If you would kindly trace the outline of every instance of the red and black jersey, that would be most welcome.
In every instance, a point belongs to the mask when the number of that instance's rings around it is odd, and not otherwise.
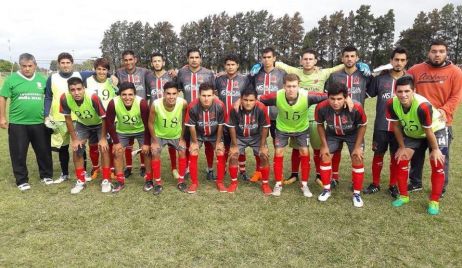
[[[180,88],[179,89],[183,91],[184,99],[189,103],[190,103],[199,97],[199,86],[203,83],[207,82],[214,86],[215,82],[215,77],[214,73],[210,70],[202,67],[196,72],[192,72],[189,67],[184,67],[179,70],[177,77],[177,80]]]
[[[355,133],[359,127],[367,124],[367,118],[365,113],[360,103],[354,100],[354,106],[352,111],[350,112],[348,107],[343,108],[340,112],[336,112],[330,105],[329,100],[325,100],[318,104],[315,111],[315,119],[318,124],[322,124],[326,123],[326,134],[334,136],[343,136]]]
[[[151,103],[155,100],[163,97],[163,92],[164,92],[163,88],[166,82],[172,81],[172,79],[168,74],[166,71],[162,76],[158,77],[154,74],[153,73],[153,78],[150,82],[150,86],[151,92],[150,91],[151,99]]]
[[[395,94],[396,86],[396,80],[391,75],[389,71],[387,71],[373,78],[367,92],[370,97],[377,97],[376,110],[376,116],[374,124],[374,130],[389,131],[393,131],[390,124],[385,115],[386,107],[387,100],[393,98]]]
[[[266,111],[267,107],[260,102],[256,100],[256,105],[251,111],[247,111],[241,108],[238,112],[234,109],[231,109],[227,121],[226,126],[235,128],[237,137],[246,137],[259,136],[263,127],[270,128],[270,119]]]
[[[277,92],[278,90],[283,88],[283,80],[287,73],[280,69],[275,68],[268,73],[264,71],[263,67],[254,77],[252,83],[258,95],[262,95]],[[268,107],[267,110],[269,114],[271,120],[276,120],[277,114],[277,107]]]
[[[248,77],[238,73],[236,76],[230,79],[227,75],[223,75],[217,78],[215,82],[215,86],[218,94],[219,99],[225,104],[226,111],[229,111],[232,107],[233,103],[239,99],[241,95],[241,91],[245,89],[249,83]]]
[[[327,92],[330,86],[334,84],[343,84],[347,86],[349,96],[354,100],[358,102],[363,106],[367,95],[367,89],[370,84],[371,78],[365,76],[358,70],[351,74],[351,75],[347,73],[343,70],[336,72],[331,74],[329,78],[325,84],[325,91]]]
[[[185,119],[185,125],[191,127],[196,127],[197,137],[209,137],[217,135],[218,126],[225,124],[225,108],[223,103],[219,99],[215,97],[214,101],[210,107],[206,109],[201,105],[199,99],[197,99],[188,105],[188,108]]]
[[[141,97],[146,100],[150,98],[151,85],[154,78],[152,72],[147,69],[139,67],[136,67],[133,73],[128,73],[126,69],[122,68],[116,70],[115,75],[119,80],[119,84],[126,82],[130,82],[134,84],[136,91],[136,95]]]

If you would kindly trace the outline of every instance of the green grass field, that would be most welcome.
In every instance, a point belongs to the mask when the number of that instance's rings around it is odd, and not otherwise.
[[[281,197],[264,197],[256,184],[241,183],[236,194],[224,194],[216,191],[213,184],[202,178],[198,193],[194,195],[183,194],[175,189],[175,184],[168,171],[169,162],[164,151],[163,171],[165,182],[164,192],[158,197],[142,191],[143,181],[139,176],[129,177],[125,190],[117,195],[100,193],[99,180],[90,183],[85,191],[75,196],[69,193],[72,183],[48,186],[40,184],[34,154],[30,151],[28,160],[32,190],[22,194],[15,186],[9,156],[6,130],[0,130],[0,164],[0,267],[80,267],[147,266],[170,267],[308,267],[322,266],[355,267],[388,267],[395,266],[418,267],[462,267],[462,244],[459,236],[462,232],[461,215],[462,185],[460,180],[462,159],[457,154],[462,147],[459,143],[462,130],[460,124],[454,127],[456,139],[452,148],[451,182],[446,195],[441,202],[441,214],[433,217],[426,214],[427,198],[429,191],[429,168],[425,170],[424,191],[411,194],[411,203],[401,208],[391,208],[391,198],[386,191],[388,180],[388,159],[384,166],[382,191],[372,196],[364,196],[365,208],[357,209],[352,206],[350,187],[350,165],[346,149],[343,155],[341,173],[342,181],[329,201],[321,204],[315,199],[321,190],[314,182],[312,175],[309,185],[315,196],[305,199],[296,184],[285,187]],[[375,100],[369,100],[366,105],[370,120],[367,135],[366,164],[367,170],[365,185],[370,183],[371,141]],[[248,171],[253,172],[253,158],[248,151]],[[55,177],[60,174],[56,153],[54,156]],[[201,154],[200,167],[205,167],[205,159]],[[287,154],[285,165],[287,175],[289,166]],[[456,125],[462,116],[459,111]]]

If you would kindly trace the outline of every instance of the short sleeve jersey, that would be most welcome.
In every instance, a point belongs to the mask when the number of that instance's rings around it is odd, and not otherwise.
[[[219,99],[215,97],[214,101],[210,107],[206,109],[200,104],[199,99],[197,99],[188,105],[188,109],[185,120],[185,125],[189,127],[195,127],[198,137],[215,137],[219,126],[225,124],[225,108],[223,103]]]
[[[326,130],[326,134],[332,136],[344,136],[348,135],[355,134],[358,128],[367,124],[367,118],[365,113],[360,103],[355,101],[354,102],[353,110],[350,112],[348,107],[343,108],[341,111],[337,112],[331,107],[328,100],[324,100],[324,101],[318,104],[315,111],[315,119],[318,124],[325,124]]]
[[[151,89],[150,87],[152,83],[153,77],[152,72],[147,69],[139,67],[136,67],[133,73],[128,73],[126,69],[121,68],[116,71],[115,75],[119,80],[119,84],[125,82],[129,82],[134,83],[136,91],[136,95],[142,98],[147,100],[149,98]]]
[[[365,77],[358,69],[350,75],[343,70],[331,74],[325,85],[325,91],[327,91],[331,85],[336,84],[343,84],[347,86],[349,96],[354,100],[359,102],[363,107],[367,96],[367,89],[370,83],[371,77]]]
[[[192,72],[188,67],[185,67],[180,69],[177,76],[177,80],[180,88],[183,92],[185,100],[190,103],[194,100],[199,97],[199,86],[203,83],[207,82],[214,86],[215,82],[215,77],[214,73],[210,70],[202,67],[196,72]]]
[[[6,98],[10,98],[9,113],[9,121],[14,124],[25,124],[23,125],[40,124],[44,122],[44,96],[46,79],[43,75],[36,73],[30,78],[25,77],[19,72],[14,73],[6,79],[0,91],[0,95]]]
[[[238,138],[255,137],[260,136],[262,128],[270,128],[270,119],[266,111],[266,106],[261,103],[262,102],[257,101],[253,109],[249,111],[240,108],[237,112],[235,109],[231,109],[226,125],[229,127],[235,128]]]
[[[283,80],[287,73],[285,71],[275,68],[269,72],[265,72],[263,67],[255,76],[253,80],[253,85],[259,96],[265,94],[274,93],[283,88]],[[266,109],[269,114],[270,120],[276,120],[277,114],[278,112],[277,107],[273,106],[271,107],[267,107]]]
[[[153,75],[153,79],[151,82],[150,86],[151,92],[150,91],[151,102],[152,102],[157,99],[163,97],[163,91],[164,93],[163,87],[167,82],[172,81],[172,79],[168,74],[166,71],[164,74],[159,77],[157,77],[154,73]]]
[[[394,98],[396,87],[396,79],[394,79],[388,71],[373,78],[367,92],[370,97],[377,97],[376,108],[376,116],[374,124],[374,130],[387,131],[392,131],[391,124],[386,118],[385,113],[387,105],[386,106],[388,99]]]
[[[217,78],[215,84],[216,89],[220,100],[225,104],[225,111],[229,111],[232,107],[233,103],[237,101],[240,97],[242,89],[243,91],[247,86],[249,82],[248,77],[241,74],[237,74],[236,76],[230,79],[227,75],[223,75]]]

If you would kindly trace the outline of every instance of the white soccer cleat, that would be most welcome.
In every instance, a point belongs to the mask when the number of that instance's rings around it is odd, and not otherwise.
[[[71,190],[71,194],[77,194],[81,192],[85,187],[85,183],[80,181],[77,181],[75,185]]]
[[[273,189],[272,195],[275,196],[279,197],[281,195],[282,189],[282,185],[278,185],[276,184]]]
[[[313,195],[310,190],[308,186],[306,185],[305,185],[301,187],[301,189],[303,193],[304,196],[309,198],[313,196]]]
[[[363,207],[364,203],[363,202],[360,194],[358,193],[354,193],[353,196],[353,204],[354,206],[360,208],[358,207]]]
[[[24,183],[22,184],[21,184],[17,186],[19,190],[23,192],[28,190],[32,188],[31,187],[28,183]]]
[[[328,199],[331,195],[331,193],[330,189],[324,189],[322,193],[318,196],[318,200],[322,202],[324,202],[328,200]]]
[[[112,186],[110,182],[106,179],[104,179],[101,184],[101,191],[104,193],[108,193],[112,191]]]
[[[53,179],[49,178],[44,178],[40,180],[42,181],[41,182],[45,184],[46,185],[50,185],[54,183]]]
[[[68,180],[69,180],[69,175],[65,175],[61,174],[59,178],[54,181],[55,184],[59,184]]]

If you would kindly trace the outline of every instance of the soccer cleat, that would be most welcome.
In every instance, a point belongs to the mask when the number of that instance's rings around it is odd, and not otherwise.
[[[177,189],[182,192],[186,192],[187,188],[187,185],[183,182],[181,182],[177,184]]]
[[[45,184],[46,185],[50,185],[54,183],[54,181],[50,178],[44,178],[40,180],[42,181],[41,182]]]
[[[255,171],[255,172],[250,179],[250,182],[257,182],[261,180],[262,178],[262,176],[261,172],[257,171]]]
[[[98,176],[100,169],[98,168],[92,168],[91,174],[91,178],[94,179],[96,179]]]
[[[104,179],[101,184],[101,190],[103,193],[107,193],[111,192],[112,188],[112,186],[110,182],[106,179]]]
[[[310,190],[308,186],[306,185],[302,185],[301,189],[303,193],[304,196],[309,198],[313,196],[313,195]]]
[[[59,184],[68,180],[69,180],[69,175],[64,175],[61,173],[60,177],[53,182],[53,183],[58,184]]]
[[[329,189],[323,189],[323,192],[318,196],[318,200],[322,202],[328,201],[327,200],[331,195],[331,190]]]
[[[153,191],[153,195],[159,195],[163,190],[163,189],[162,185],[158,184],[156,184],[155,186],[154,184]]]
[[[264,194],[264,195],[268,196],[272,194],[272,191],[268,183],[262,183],[261,187],[262,191]]]
[[[282,185],[280,185],[276,184],[273,189],[272,195],[275,196],[279,197],[281,195],[282,189]]]
[[[154,186],[153,181],[146,181],[143,187],[143,191],[148,192],[154,188]]]
[[[250,179],[247,174],[246,171],[241,171],[240,173],[239,171],[239,176],[242,181],[249,181]]]
[[[363,207],[364,204],[360,194],[358,193],[354,193],[353,196],[353,203],[354,207]]]
[[[146,169],[143,165],[143,167],[140,167],[140,177],[144,178],[146,174]]]
[[[209,170],[208,170],[206,175],[206,179],[209,181],[215,181],[216,179],[216,177],[214,173],[213,169]]]
[[[177,169],[173,169],[172,171],[172,175],[174,179],[178,179],[179,178],[179,174]]]
[[[91,175],[88,175],[88,174],[85,170],[84,175],[85,181],[88,182],[92,181],[92,179]]]
[[[78,180],[74,186],[71,190],[71,194],[77,194],[81,192],[85,187],[85,183]]]
[[[124,189],[125,188],[125,184],[120,182],[116,182],[114,185],[113,190],[112,188],[112,193],[117,193]]]
[[[421,184],[417,184],[409,183],[408,186],[408,191],[410,192],[421,191],[423,189]]]
[[[233,193],[237,190],[238,186],[238,182],[236,181],[232,181],[227,190],[228,193]]]
[[[127,178],[132,174],[132,168],[125,168],[124,171],[124,177]]]
[[[380,186],[375,186],[374,184],[370,184],[367,188],[363,190],[363,193],[366,194],[371,194],[376,193],[380,191]]]
[[[409,203],[410,199],[409,200],[409,196],[404,196],[398,195],[398,197],[393,201],[392,202],[392,206],[396,207],[400,207],[404,205],[405,204]]]
[[[439,202],[435,201],[430,201],[427,209],[428,214],[433,215],[438,215],[439,213]]]
[[[331,189],[335,189],[339,184],[339,180],[337,179],[331,179],[330,185],[331,183]]]
[[[393,198],[397,198],[399,194],[399,191],[396,185],[389,186],[389,190],[388,188],[389,193]]]
[[[187,193],[192,194],[196,193],[198,188],[198,184],[191,184],[188,189],[187,192]]]
[[[24,183],[22,184],[21,184],[17,186],[19,190],[23,192],[28,190],[32,188],[31,187],[28,183]]]
[[[224,182],[218,182],[217,181],[216,186],[219,191],[220,192],[225,193],[223,192],[228,192],[228,190],[223,183]]]
[[[292,173],[292,175],[288,178],[283,180],[283,184],[285,185],[289,185],[299,180],[298,175],[296,175]]]

